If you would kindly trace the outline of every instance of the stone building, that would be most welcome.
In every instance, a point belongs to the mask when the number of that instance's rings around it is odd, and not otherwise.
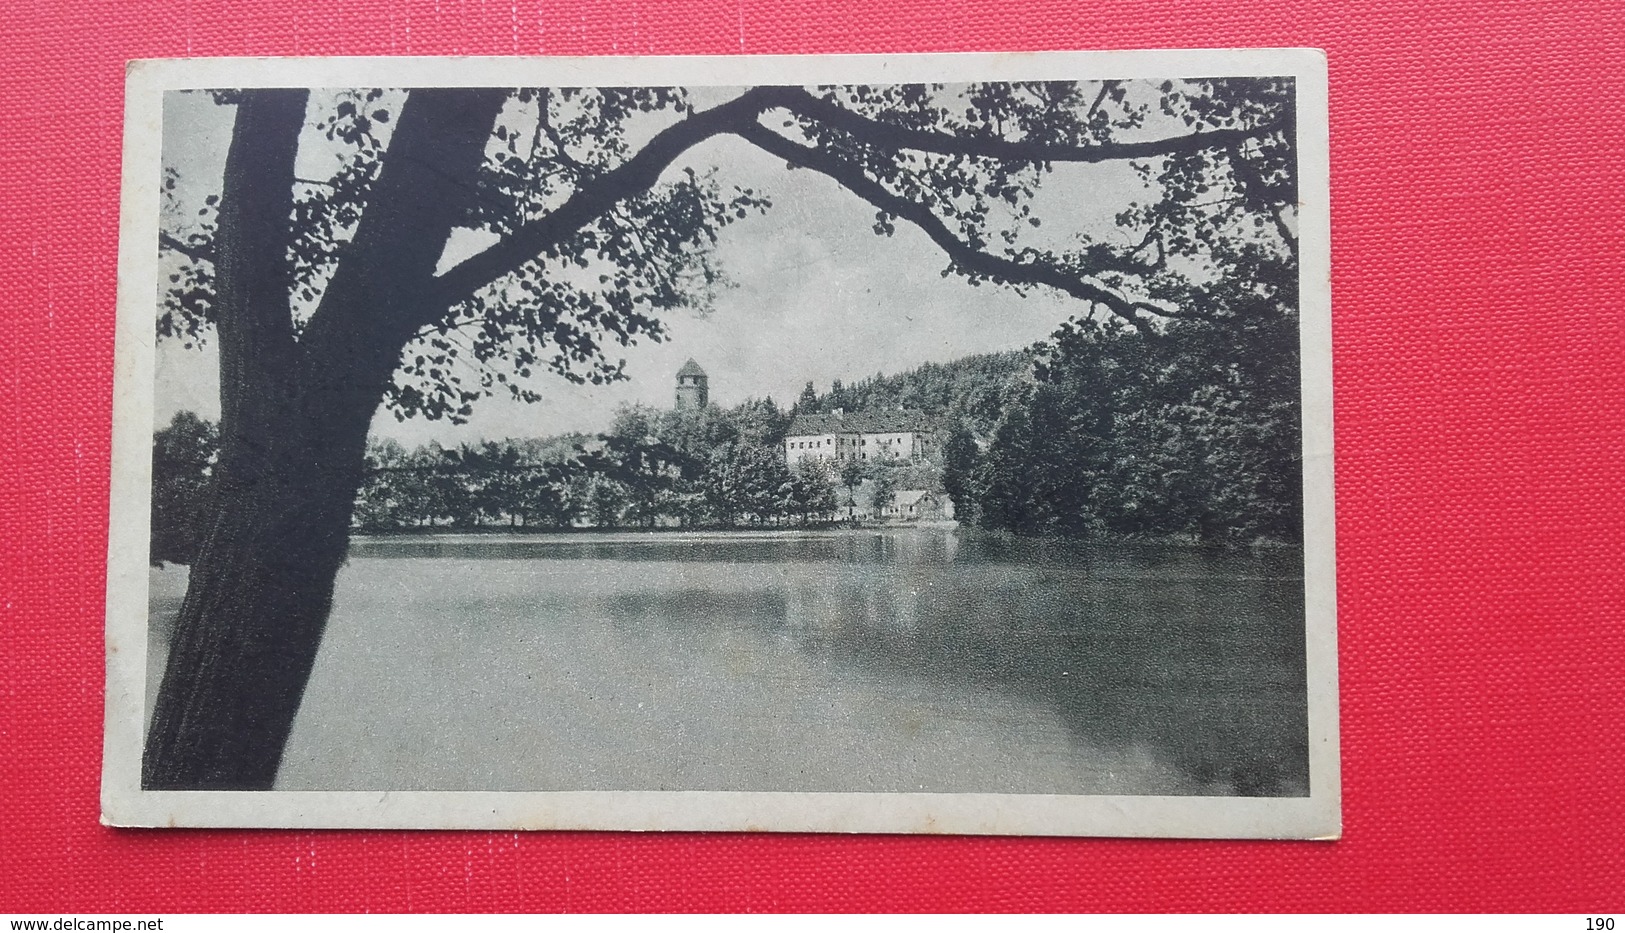
[[[691,358],[676,373],[675,406],[676,410],[698,410],[706,407],[709,402],[707,373]]]
[[[895,409],[847,413],[840,410],[827,414],[802,414],[795,418],[786,434],[785,449],[787,463],[793,466],[802,459],[813,458],[841,462],[851,460],[869,461],[874,460],[921,461],[935,458],[940,449],[941,440],[936,423],[922,412]]]

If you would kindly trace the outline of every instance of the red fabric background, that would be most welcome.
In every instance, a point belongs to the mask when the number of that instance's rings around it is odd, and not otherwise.
[[[1328,2],[972,0],[547,1],[421,0],[125,0],[103,3],[8,0],[0,25],[0,442],[8,468],[0,478],[0,911],[859,909],[962,910],[1620,910],[1625,907],[1625,106],[1625,9],[1615,0],[1386,0]],[[123,60],[144,57],[265,54],[796,53],[1314,45],[1330,50],[1341,672],[1346,837],[1339,844],[712,835],[112,831],[97,825],[102,707],[102,619]]]

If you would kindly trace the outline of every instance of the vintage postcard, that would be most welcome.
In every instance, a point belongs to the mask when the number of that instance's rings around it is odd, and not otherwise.
[[[1335,838],[1340,830],[1334,590],[1326,67],[1311,49],[913,56],[569,59],[253,59],[132,62],[128,74],[108,595],[103,821],[113,825],[796,831]]]

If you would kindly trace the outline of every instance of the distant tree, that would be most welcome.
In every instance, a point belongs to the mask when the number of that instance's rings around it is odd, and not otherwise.
[[[792,478],[780,449],[740,443],[715,451],[706,469],[704,481],[704,496],[717,522],[731,526],[747,519],[754,524],[767,524],[792,509]]]
[[[841,462],[839,473],[840,481],[847,491],[846,499],[849,509],[849,518],[857,489],[861,484],[866,476],[867,470],[865,463],[853,458]]]
[[[735,441],[740,434],[733,418],[713,404],[702,408],[669,409],[660,413],[652,430],[660,440],[691,459],[703,462],[715,450]]]
[[[976,478],[979,451],[975,441],[969,430],[961,423],[956,423],[949,432],[942,449],[942,483],[944,490],[954,505],[956,519],[969,525],[974,519],[976,503],[982,493]]]
[[[533,488],[547,483],[545,475],[528,457],[522,446],[510,439],[498,442],[486,441],[480,443],[468,463],[470,474],[465,478],[476,492],[475,506],[481,515],[497,521],[505,519],[511,528],[525,523]]]
[[[567,508],[562,473],[558,468],[540,464],[534,464],[517,473],[508,507],[517,519],[516,523],[524,527],[560,527],[569,525],[574,516]]]
[[[782,445],[790,420],[788,415],[779,409],[770,396],[759,400],[749,400],[732,410],[729,414],[741,443],[752,446],[770,448]]]
[[[600,437],[605,447],[595,459],[596,467],[619,484],[627,496],[624,518],[635,524],[651,528],[662,515],[675,514],[675,500],[689,456],[655,435],[662,419],[661,413],[647,406],[620,406],[609,433]]]
[[[702,481],[703,495],[707,513],[720,525],[731,527],[738,523],[747,506],[744,488],[745,483],[741,458],[735,455],[740,445],[731,442],[713,450],[708,457]]]
[[[757,525],[771,522],[789,513],[792,507],[792,478],[779,447],[743,446],[737,451],[741,458],[745,511],[753,516]]]
[[[814,458],[800,460],[791,471],[791,511],[800,516],[803,525],[813,518],[826,519],[838,507],[838,501],[828,467],[823,460]]]
[[[600,475],[593,477],[589,488],[587,509],[591,521],[596,527],[613,528],[620,526],[622,515],[630,499],[624,486],[616,480]]]
[[[479,525],[478,489],[471,481],[477,467],[471,451],[465,446],[446,448],[434,441],[427,445],[427,473],[431,513],[457,528],[471,528]]]
[[[391,439],[369,440],[366,460],[367,475],[358,493],[354,511],[354,524],[359,528],[371,530],[395,529],[412,524],[417,516],[409,491],[411,470],[409,453],[397,442]]]
[[[447,504],[442,502],[441,485],[435,478],[435,473],[444,468],[444,452],[437,443],[415,448],[395,471],[386,475],[389,490],[399,503],[401,512],[409,518],[409,525],[431,527],[444,516]]]
[[[150,561],[191,564],[203,538],[202,522],[207,519],[210,483],[218,455],[219,442],[217,426],[188,411],[179,411],[172,418],[168,426],[154,433],[152,476],[152,497]]]
[[[655,429],[661,417],[661,413],[647,405],[623,405],[617,406],[609,433],[613,437],[636,443],[644,442],[653,438]]]
[[[597,476],[583,467],[564,471],[563,480],[557,486],[562,501],[559,508],[559,526],[569,527],[580,521],[592,522],[592,493]]]
[[[874,517],[879,518],[885,510],[893,504],[897,489],[893,466],[883,460],[872,461],[869,473],[869,481],[871,489],[871,500]]]
[[[813,383],[809,379],[792,409],[792,414],[811,414],[819,411],[819,399]]]
[[[1037,533],[1038,494],[1034,488],[1041,466],[1033,451],[1035,440],[1030,411],[1023,399],[1008,410],[998,426],[977,474],[975,485],[982,490],[975,509],[984,527],[1017,532]]]

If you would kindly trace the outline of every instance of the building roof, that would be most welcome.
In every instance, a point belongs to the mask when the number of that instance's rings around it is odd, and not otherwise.
[[[889,410],[820,414],[802,414],[795,417],[787,432],[787,436],[811,436],[846,433],[898,433],[907,432],[928,433],[936,430],[936,422],[923,412],[898,409]]]
[[[920,489],[912,489],[910,490],[900,490],[894,494],[893,503],[898,506],[907,506],[916,504],[929,497],[933,502],[936,498],[930,494],[928,490]]]
[[[705,371],[696,363],[694,359],[690,358],[679,370],[676,374],[678,378],[692,376],[706,377]]]

